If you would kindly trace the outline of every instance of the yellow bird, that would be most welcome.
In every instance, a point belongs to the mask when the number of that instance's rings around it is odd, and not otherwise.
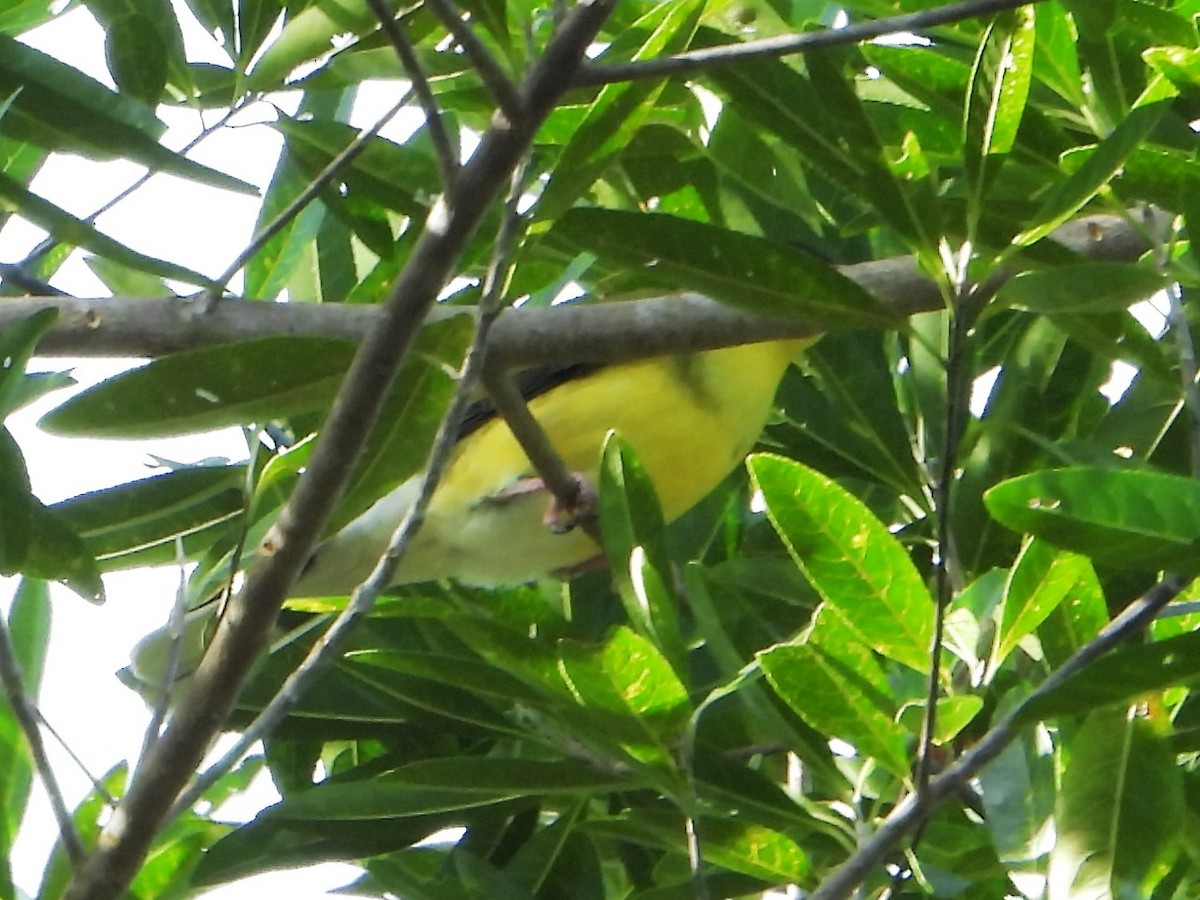
[[[568,469],[596,483],[603,442],[613,429],[634,449],[656,489],[667,522],[678,518],[718,485],[750,451],[768,419],[778,384],[791,361],[813,338],[781,340],[610,365],[556,385],[528,401],[530,409]],[[546,514],[553,501],[503,419],[493,417],[463,435],[432,499],[424,521],[402,559],[393,580],[397,584],[448,579],[479,585],[516,584],[581,566],[603,552],[581,528],[559,535],[547,528]],[[398,486],[321,545],[291,593],[297,597],[345,595],[365,580],[385,550],[394,530],[417,494],[419,478]],[[155,632],[135,648],[133,670],[140,681],[166,659],[165,635]],[[182,659],[198,658],[208,614],[191,616]]]

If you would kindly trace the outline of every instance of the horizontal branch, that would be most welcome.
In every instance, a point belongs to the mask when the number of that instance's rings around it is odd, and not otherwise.
[[[379,307],[347,304],[275,303],[227,298],[207,313],[199,302],[177,297],[84,299],[56,296],[0,299],[0,331],[47,306],[59,309],[59,319],[37,347],[43,357],[152,357],[219,344],[284,335],[338,337],[359,341],[379,320]],[[510,366],[579,361],[606,362],[816,333],[813,323],[756,316],[718,303],[701,295],[688,293],[609,304],[568,304],[546,309],[515,309],[502,314],[493,330],[488,351],[495,365]],[[843,266],[841,271],[903,316],[940,309],[944,301],[936,284],[921,272],[910,256]],[[1091,216],[1066,224],[1053,235],[1058,242],[1092,260],[1132,261],[1151,247],[1143,231],[1117,216]],[[439,307],[430,316],[431,321],[472,312],[466,307]]]

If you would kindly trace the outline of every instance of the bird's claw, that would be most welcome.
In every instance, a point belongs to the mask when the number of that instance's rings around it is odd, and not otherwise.
[[[554,534],[566,534],[594,515],[598,494],[588,477],[580,473],[571,473],[576,489],[573,498],[567,503],[557,496],[552,496],[542,522]],[[531,476],[522,478],[489,498],[491,502],[505,503],[533,493],[549,492],[543,478]]]

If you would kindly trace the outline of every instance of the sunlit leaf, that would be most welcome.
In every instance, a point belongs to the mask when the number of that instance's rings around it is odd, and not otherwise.
[[[760,453],[747,461],[753,481],[765,500],[767,512],[798,567],[827,603],[868,646],[919,671],[927,666],[932,630],[932,600],[922,579],[902,546],[860,501],[818,473],[792,461]]]

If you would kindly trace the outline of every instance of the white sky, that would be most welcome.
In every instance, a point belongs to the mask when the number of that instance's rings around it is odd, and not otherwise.
[[[52,637],[39,706],[48,720],[96,776],[137,754],[148,714],[141,700],[114,678],[138,638],[165,622],[179,577],[177,571],[166,569],[106,576],[107,605],[96,608],[62,588],[52,590]],[[97,221],[100,230],[144,253],[182,263],[211,275],[221,272],[251,238],[257,199],[194,185],[166,176],[159,176]],[[64,440],[37,431],[35,420],[69,394],[58,392],[8,421],[26,457],[35,493],[46,503],[153,474],[153,455],[189,463],[210,457],[245,458],[245,443],[237,430],[196,437],[150,442]],[[54,155],[34,182],[33,190],[78,216],[87,216],[142,174],[137,167],[121,162],[100,162]],[[192,154],[194,159],[261,186],[268,184],[280,143],[276,131],[251,124],[270,119],[269,108],[249,108],[240,120],[248,127],[225,129]],[[85,9],[78,8],[51,24],[22,36],[22,40],[111,85],[103,59],[103,33]],[[354,879],[360,870],[347,865],[327,864],[301,871],[260,876],[215,889],[204,895],[212,900],[243,900],[271,896],[316,900]],[[33,893],[56,833],[43,792],[35,785],[30,814],[17,842],[13,862],[18,887]],[[35,360],[34,369],[71,369],[85,387],[129,366],[133,361]],[[17,262],[43,238],[42,232],[16,220],[0,231],[0,262]],[[54,279],[54,285],[79,296],[105,296],[108,292],[75,254]],[[49,738],[53,766],[71,807],[90,790],[90,781]],[[355,124],[370,124],[377,113],[393,102],[404,85],[391,84],[363,91],[353,117]],[[200,128],[196,113],[163,108],[158,112],[171,128],[163,143],[182,147]],[[265,776],[248,801],[222,808],[227,820],[245,820],[277,797]],[[191,58],[221,61],[201,27],[188,20],[184,28]],[[0,609],[7,610],[17,580],[0,578]]]

